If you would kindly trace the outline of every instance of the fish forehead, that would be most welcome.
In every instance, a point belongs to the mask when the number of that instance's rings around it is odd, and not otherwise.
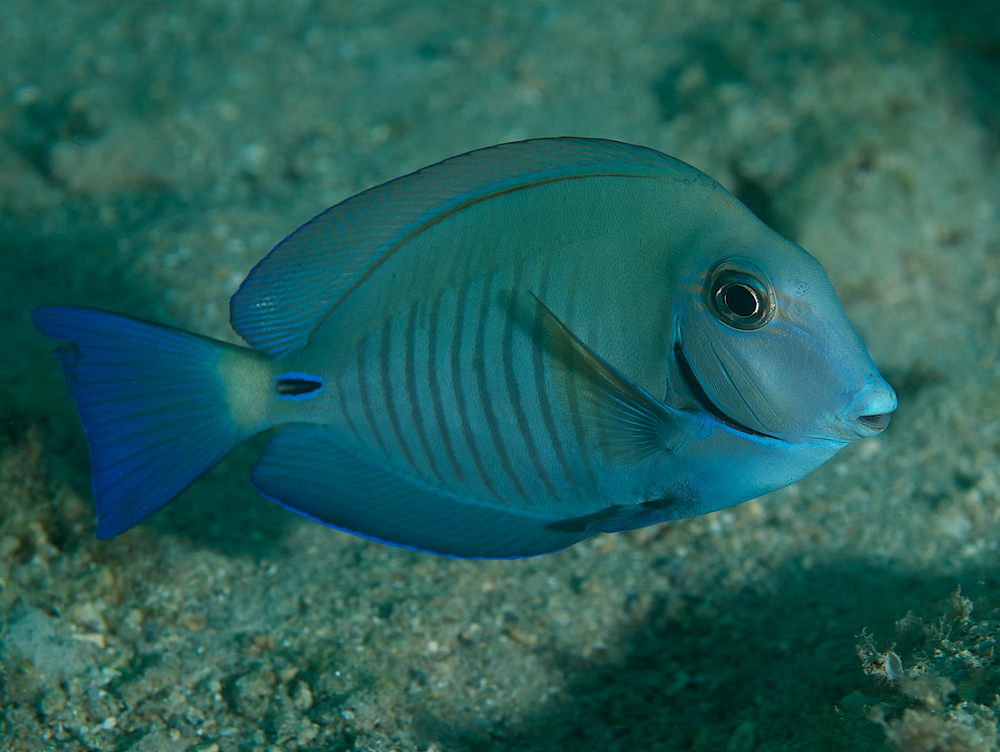
[[[729,262],[749,261],[763,275],[773,294],[776,303],[774,321],[805,332],[832,345],[840,341],[852,348],[860,346],[857,335],[840,302],[824,268],[818,260],[799,245],[785,238],[761,222],[746,207],[730,211],[716,210],[714,221],[705,223],[687,253],[676,256],[671,283],[674,288],[673,313],[678,318],[704,317],[709,323],[707,327],[717,338],[752,339],[769,336],[775,327],[746,331],[735,330],[716,318],[708,306],[708,287],[713,271]]]

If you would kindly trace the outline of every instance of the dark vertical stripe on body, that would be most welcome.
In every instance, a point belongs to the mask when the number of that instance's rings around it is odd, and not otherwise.
[[[338,376],[335,383],[337,395],[340,403],[341,414],[350,433],[358,443],[362,443],[356,426],[350,416],[347,406],[348,403],[342,382],[344,372],[341,372]]]
[[[416,471],[417,467],[411,452],[403,435],[395,405],[390,373],[391,361],[391,353],[392,319],[387,318],[383,324],[379,355],[379,367],[381,384],[386,413],[398,445],[401,449],[407,463]]]
[[[415,361],[415,333],[419,303],[415,303],[410,307],[405,334],[405,379],[406,393],[411,409],[411,418],[421,448],[427,460],[432,474],[441,482],[442,478],[438,470],[427,436],[419,404],[419,400],[416,388]]]
[[[521,267],[518,266],[512,286],[515,292],[508,302],[508,308],[503,330],[501,354],[502,368],[508,397],[530,461],[537,476],[551,498],[556,498],[556,492],[539,456],[524,409],[522,398],[513,367],[513,354],[512,350],[516,308],[521,284]]]
[[[574,372],[566,374],[566,390],[571,422],[577,441],[578,449],[582,462],[587,473],[588,480],[592,486],[596,484],[596,480],[593,474],[591,459],[587,444],[587,430],[584,424],[580,409],[579,399],[578,374]]]
[[[578,381],[579,375],[575,372],[566,372],[566,393],[571,422],[577,442],[579,454],[591,486],[595,486],[596,482],[588,449],[586,431],[580,409]],[[577,296],[579,285],[574,270],[569,281],[569,294],[567,298],[567,310],[565,324],[570,331],[574,331]]]
[[[485,359],[485,322],[489,312],[490,298],[489,290],[491,279],[483,282],[483,288],[474,339],[473,367],[479,398],[495,452],[505,473],[510,480],[519,496],[527,502],[529,501],[520,481],[512,466],[500,433],[497,420],[488,389]]]
[[[439,295],[432,301],[428,321],[428,383],[431,395],[434,414],[440,436],[444,447],[445,453],[457,479],[460,483],[464,482],[464,475],[455,455],[444,413],[437,370],[437,339],[439,320],[440,303],[441,299]]]
[[[368,339],[366,336],[358,345],[356,360],[356,369],[359,394],[363,413],[367,424],[375,439],[376,443],[383,454],[388,458],[389,456],[382,438],[379,433],[371,407],[366,378],[365,352]]]
[[[534,319],[532,335],[532,362],[535,388],[538,398],[542,421],[554,453],[563,475],[570,487],[575,485],[573,476],[568,464],[556,426],[551,402],[546,382],[543,342],[543,327],[542,310],[538,308]],[[550,264],[546,263],[539,288],[538,299],[544,302],[546,297],[550,270]]]
[[[459,289],[456,305],[455,328],[451,344],[450,360],[452,385],[461,426],[462,435],[474,465],[488,491],[497,498],[501,499],[483,465],[481,456],[476,446],[469,421],[461,380],[461,342],[466,309],[469,282]]]

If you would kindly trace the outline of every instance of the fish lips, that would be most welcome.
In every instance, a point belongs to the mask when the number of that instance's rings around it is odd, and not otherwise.
[[[890,422],[891,414],[898,406],[897,396],[892,388],[876,372],[868,375],[864,386],[852,393],[837,415],[839,423],[855,433],[851,438],[865,438],[874,436],[884,431]]]

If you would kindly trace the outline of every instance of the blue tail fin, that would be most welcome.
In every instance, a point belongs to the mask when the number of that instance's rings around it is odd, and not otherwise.
[[[232,346],[174,328],[149,323],[121,315],[84,308],[54,306],[35,309],[30,313],[35,326],[44,336],[72,343],[54,351],[79,415],[90,448],[91,480],[98,521],[97,538],[106,539],[123,532],[163,506],[216,464],[245,437],[230,417],[217,369],[220,356]]]

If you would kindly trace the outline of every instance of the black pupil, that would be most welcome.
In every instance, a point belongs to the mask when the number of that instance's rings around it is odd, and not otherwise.
[[[743,285],[732,285],[725,290],[723,294],[723,301],[727,308],[734,314],[741,317],[749,317],[758,311],[758,302],[756,297],[752,290]]]

